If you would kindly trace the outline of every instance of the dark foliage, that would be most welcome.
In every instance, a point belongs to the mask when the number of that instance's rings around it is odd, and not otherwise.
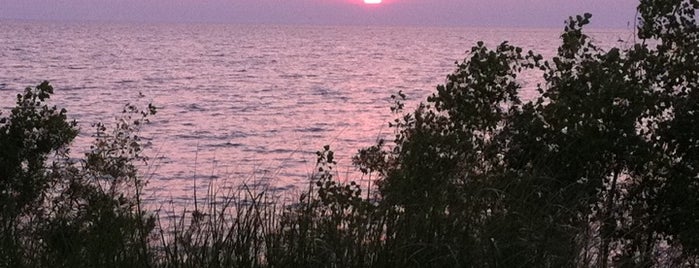
[[[500,267],[562,267],[571,266],[620,267],[697,265],[699,174],[697,158],[698,131],[699,39],[695,17],[699,1],[640,1],[640,42],[627,49],[600,50],[582,30],[591,17],[590,13],[568,19],[557,56],[549,61],[504,42],[494,50],[489,50],[480,43],[472,49],[470,55],[435,93],[415,111],[395,121],[396,137],[393,147],[382,151],[383,144],[359,152],[357,162],[364,171],[376,171],[381,177],[379,186],[384,206],[398,209],[402,219],[396,226],[387,225],[387,243],[412,250],[397,258],[397,265]],[[523,104],[518,96],[517,75],[532,70],[543,72],[543,83],[539,85],[540,98]]]
[[[0,267],[122,267],[130,265],[147,266],[147,236],[154,226],[154,221],[141,210],[138,195],[143,183],[136,174],[136,161],[142,160],[137,132],[140,124],[146,121],[145,116],[156,112],[152,105],[147,112],[139,112],[135,106],[127,105],[124,116],[117,124],[113,133],[107,133],[103,124],[97,124],[94,144],[83,160],[76,162],[70,159],[68,147],[78,133],[75,122],[67,122],[66,111],[48,106],[47,102],[54,91],[47,81],[34,88],[27,88],[23,95],[17,95],[17,105],[9,116],[0,119],[0,198],[2,231],[0,235]]]

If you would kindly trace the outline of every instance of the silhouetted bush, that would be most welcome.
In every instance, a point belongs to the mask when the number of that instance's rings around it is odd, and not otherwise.
[[[640,1],[640,41],[627,49],[600,49],[581,29],[592,18],[590,14],[569,18],[557,56],[549,61],[532,52],[526,53],[506,42],[491,51],[481,43],[472,48],[470,55],[435,93],[415,111],[395,120],[396,138],[390,148],[380,145],[360,151],[357,161],[362,170],[378,172],[382,206],[393,209],[401,220],[387,225],[386,244],[397,245],[393,265],[499,267],[602,267],[695,266],[699,260],[697,249],[699,212],[699,150],[697,121],[699,117],[699,33],[696,17],[699,1]],[[526,103],[519,98],[518,74],[534,69],[544,74],[538,88],[541,97]],[[403,107],[399,101],[393,111]]]
[[[111,133],[103,124],[96,124],[95,142],[83,159],[75,161],[68,157],[68,147],[78,133],[75,122],[68,122],[65,109],[48,106],[47,102],[54,90],[46,81],[35,88],[27,88],[23,94],[17,96],[17,105],[8,117],[0,118],[0,180],[0,196],[2,231],[0,235],[0,266],[9,267],[104,267],[147,266],[148,236],[154,225],[154,218],[146,214],[140,207],[139,195],[143,182],[136,173],[136,161],[143,160],[137,134],[140,124],[147,121],[146,116],[156,113],[154,107],[150,106],[148,111],[142,112],[132,105],[127,105],[121,118]]]

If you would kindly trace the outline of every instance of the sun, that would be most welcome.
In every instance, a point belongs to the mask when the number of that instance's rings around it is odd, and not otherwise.
[[[364,0],[364,3],[367,4],[379,4],[383,1],[381,0]]]

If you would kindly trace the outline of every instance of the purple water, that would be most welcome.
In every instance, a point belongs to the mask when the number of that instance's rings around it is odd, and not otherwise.
[[[191,195],[195,177],[202,192],[208,183],[239,183],[244,181],[267,184],[274,190],[298,189],[305,186],[314,168],[316,151],[328,143],[335,150],[340,178],[357,179],[360,175],[351,166],[351,157],[360,148],[372,145],[378,138],[392,136],[386,123],[392,120],[390,95],[400,90],[409,96],[408,108],[413,107],[433,91],[466,55],[476,41],[483,40],[492,47],[505,39],[527,50],[531,49],[548,57],[554,55],[559,41],[560,29],[432,28],[200,25],[153,24],[50,23],[0,21],[0,106],[4,112],[13,106],[14,97],[22,89],[48,79],[56,89],[54,103],[68,109],[70,117],[79,121],[82,132],[76,143],[73,154],[79,156],[91,139],[90,124],[101,120],[109,124],[127,102],[146,103],[151,100],[160,110],[143,132],[152,164],[143,171],[148,178],[147,199],[185,202]],[[626,30],[592,32],[597,43],[616,46],[618,39],[629,40],[633,34]],[[522,76],[523,98],[531,98],[535,95],[536,75]],[[139,100],[139,92],[147,97]]]

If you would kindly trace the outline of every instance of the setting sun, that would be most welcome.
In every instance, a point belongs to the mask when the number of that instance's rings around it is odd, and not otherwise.
[[[379,4],[383,1],[381,0],[364,0],[364,3],[367,4]]]

